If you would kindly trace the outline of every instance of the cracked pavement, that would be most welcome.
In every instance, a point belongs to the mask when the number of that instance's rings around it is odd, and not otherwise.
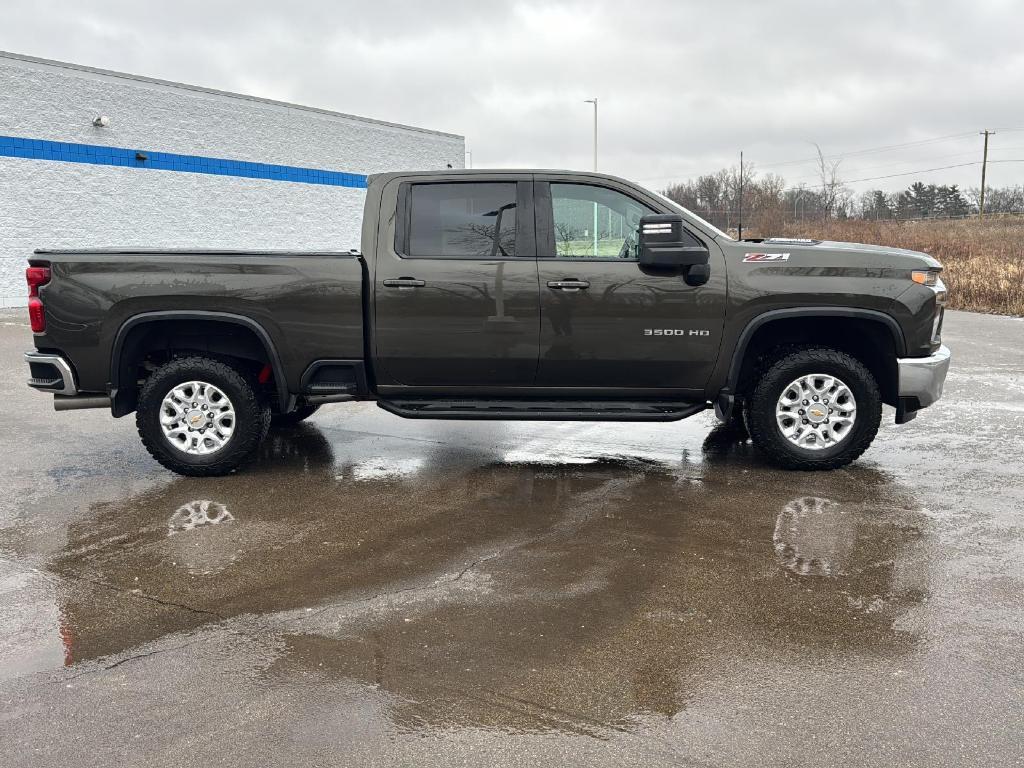
[[[177,478],[150,461],[129,419],[112,420],[104,410],[54,414],[46,397],[27,389],[20,353],[31,343],[21,312],[0,312],[0,451],[0,753],[8,766],[411,765],[1019,765],[1024,717],[1024,482],[1024,320],[950,312],[945,336],[955,355],[944,401],[901,429],[886,415],[877,443],[852,468],[825,474],[779,472],[707,414],[676,424],[406,422],[365,403],[325,407],[306,426],[272,434],[255,467],[223,479]]]

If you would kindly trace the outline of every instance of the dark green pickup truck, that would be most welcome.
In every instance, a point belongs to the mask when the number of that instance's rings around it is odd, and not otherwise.
[[[116,418],[134,412],[143,442],[158,462],[183,475],[226,474],[251,457],[272,424],[301,421],[324,403],[369,399],[406,418],[649,421],[677,421],[713,406],[720,418],[744,424],[755,444],[783,468],[835,468],[856,459],[875,438],[883,403],[893,406],[899,424],[940,397],[950,355],[940,340],[945,294],[938,263],[925,254],[871,246],[801,240],[736,240],[661,196],[619,178],[593,173],[473,170],[382,174],[369,178],[360,252],[150,251],[125,249],[37,251],[28,263],[29,307],[36,350],[27,354],[31,386],[53,394],[56,410],[108,406]]]

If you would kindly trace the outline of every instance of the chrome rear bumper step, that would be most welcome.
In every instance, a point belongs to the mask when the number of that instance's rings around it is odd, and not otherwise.
[[[30,368],[30,377],[28,381],[28,386],[57,395],[73,396],[78,393],[74,375],[68,362],[60,355],[32,351],[25,353],[24,357]]]

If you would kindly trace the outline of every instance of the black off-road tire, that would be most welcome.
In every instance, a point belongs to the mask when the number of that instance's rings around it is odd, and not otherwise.
[[[269,405],[261,400],[250,381],[240,372],[224,362],[201,356],[192,356],[172,360],[156,369],[145,382],[140,391],[136,415],[136,425],[143,444],[155,460],[168,469],[182,475],[199,477],[220,476],[228,474],[254,457],[270,426],[271,414]],[[188,381],[202,381],[212,384],[221,390],[231,402],[235,413],[234,429],[224,446],[213,453],[202,455],[189,454],[174,447],[162,431],[160,420],[163,399],[173,387]]]
[[[320,405],[304,405],[299,407],[288,413],[273,413],[270,425],[274,428],[286,428],[294,426],[305,420],[314,414],[320,407]]]
[[[786,350],[766,368],[749,395],[746,412],[746,423],[754,445],[773,463],[785,469],[798,470],[828,470],[844,466],[860,457],[873,441],[880,424],[882,403],[878,384],[871,372],[858,360],[846,353],[828,347],[808,347]],[[821,373],[836,376],[850,388],[856,402],[856,418],[849,434],[833,446],[818,450],[807,449],[793,444],[784,435],[776,420],[776,407],[785,387],[802,375]]]

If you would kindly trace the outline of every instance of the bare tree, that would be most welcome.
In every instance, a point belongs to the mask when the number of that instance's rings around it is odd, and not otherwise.
[[[558,256],[580,256],[585,254],[578,253],[574,253],[574,244],[586,239],[582,230],[578,230],[563,222],[556,222],[555,227],[556,250]]]
[[[838,169],[841,159],[832,160],[826,159],[819,145],[814,143],[818,158],[818,173],[820,181],[822,209],[826,218],[831,218],[835,213],[841,202],[845,202],[847,191],[838,174]]]

